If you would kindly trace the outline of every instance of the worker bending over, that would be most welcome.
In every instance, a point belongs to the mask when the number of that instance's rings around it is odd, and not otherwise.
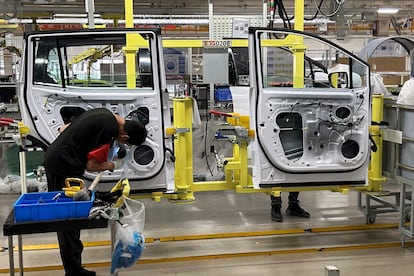
[[[65,186],[65,182],[66,178],[74,177],[81,178],[86,170],[96,172],[107,170],[114,170],[116,163],[109,161],[102,162],[94,158],[88,160],[88,153],[108,143],[112,144],[115,140],[119,143],[140,146],[145,140],[147,135],[147,131],[142,123],[136,120],[126,120],[120,116],[115,114],[104,108],[97,108],[85,112],[71,122],[61,133],[46,151],[44,163],[49,191],[55,191],[62,190]],[[73,276],[96,275],[95,271],[88,271],[82,267],[81,255],[83,250],[83,246],[80,237],[80,228],[79,230],[58,232],[57,234],[62,262],[65,270],[66,276]]]

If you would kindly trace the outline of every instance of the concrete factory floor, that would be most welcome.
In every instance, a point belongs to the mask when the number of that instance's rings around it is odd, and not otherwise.
[[[146,220],[144,234],[147,239],[146,247],[138,263],[132,268],[119,272],[119,275],[289,275],[323,276],[327,274],[325,266],[337,266],[341,276],[370,275],[380,276],[399,275],[413,275],[414,267],[414,245],[410,239],[406,239],[405,247],[401,246],[402,236],[398,229],[398,212],[387,212],[376,216],[375,223],[367,225],[364,213],[357,208],[357,191],[350,191],[347,195],[329,191],[300,192],[301,205],[312,214],[309,219],[285,216],[282,223],[272,222],[270,216],[270,198],[264,194],[236,194],[232,191],[196,193],[196,203],[190,204],[174,204],[163,198],[160,202],[154,202],[149,199],[141,199],[146,207]],[[57,246],[56,233],[39,234],[23,235],[23,246],[24,274],[32,276],[43,275],[64,275]],[[98,275],[109,275],[111,255],[109,242],[110,238],[110,227],[106,229],[82,230],[82,241],[87,243],[83,255],[83,262],[87,269],[96,271]],[[9,274],[9,265],[8,238],[0,235],[0,274],[5,275]],[[3,223],[18,195],[0,195],[0,221]],[[398,191],[400,186],[394,182],[384,185],[385,189]],[[283,193],[284,211],[287,203],[287,193]],[[18,255],[15,249],[15,267],[18,268]],[[17,237],[14,237],[14,245],[17,246]]]

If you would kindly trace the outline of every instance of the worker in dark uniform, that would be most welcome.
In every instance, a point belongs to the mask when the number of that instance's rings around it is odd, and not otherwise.
[[[298,201],[299,193],[300,192],[289,192],[288,201],[288,206],[286,210],[286,214],[288,215],[301,217],[305,218],[309,218],[310,217],[310,213],[303,209],[299,204],[299,199]],[[281,212],[281,209],[282,201],[281,197],[278,197],[271,195],[271,216],[272,220],[278,222],[282,222],[283,220],[283,216]]]
[[[69,177],[77,177],[81,178],[85,170],[96,172],[107,170],[114,170],[116,163],[109,161],[101,162],[94,158],[88,159],[88,153],[108,143],[112,144],[115,140],[119,143],[140,146],[145,140],[147,135],[147,131],[142,123],[136,120],[126,120],[120,116],[115,114],[104,108],[98,108],[85,112],[71,122],[60,134],[54,142],[50,145],[45,154],[44,166],[45,168],[49,191],[62,190],[65,186],[65,179]],[[80,230],[74,231],[66,231],[57,233],[61,257],[66,274],[68,276],[96,275],[95,271],[88,271],[82,267],[81,254],[83,250],[83,246],[80,237]]]

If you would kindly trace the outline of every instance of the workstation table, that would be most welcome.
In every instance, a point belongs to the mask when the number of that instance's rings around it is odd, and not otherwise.
[[[9,265],[10,271],[10,275],[14,275],[13,236],[18,235],[19,269],[20,275],[23,275],[23,264],[22,241],[21,235],[28,234],[42,233],[74,230],[79,229],[88,229],[105,228],[109,225],[107,219],[100,217],[92,219],[84,218],[51,220],[45,221],[38,221],[16,222],[15,223],[14,212],[12,209],[3,225],[3,235],[8,237]]]

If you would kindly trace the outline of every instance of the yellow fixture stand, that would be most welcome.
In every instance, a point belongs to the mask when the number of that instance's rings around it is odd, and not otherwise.
[[[383,144],[382,131],[379,124],[383,119],[383,107],[384,97],[381,93],[381,95],[372,95],[372,121],[378,123],[375,125],[370,125],[370,134],[374,141],[377,147],[376,151],[371,153],[371,162],[370,162],[368,175],[369,181],[368,191],[375,191],[377,192],[382,191],[382,184],[385,180],[382,174],[382,164]]]
[[[177,199],[184,200],[194,200],[193,189],[193,162],[192,153],[193,149],[192,142],[192,108],[193,100],[189,97],[183,96],[173,98],[173,106],[174,128],[175,132],[174,151],[176,156],[174,177],[175,179],[175,190],[177,193]]]
[[[175,165],[175,190],[176,194],[170,195],[166,195],[169,199],[176,200],[194,200],[194,192],[201,191],[230,190],[235,190],[238,192],[251,192],[253,188],[251,177],[248,173],[248,155],[247,151],[248,139],[237,139],[237,143],[233,143],[233,156],[226,159],[227,163],[224,168],[225,174],[225,181],[213,181],[193,182],[193,160],[192,156],[193,152],[192,137],[192,110],[193,100],[189,97],[173,97],[174,115],[174,129],[167,129],[167,133],[175,135],[174,150],[176,158]],[[227,118],[227,122],[232,126],[237,127],[245,127],[249,125],[249,117],[236,114],[232,114],[232,116]],[[248,136],[252,137],[253,133],[247,129]]]

